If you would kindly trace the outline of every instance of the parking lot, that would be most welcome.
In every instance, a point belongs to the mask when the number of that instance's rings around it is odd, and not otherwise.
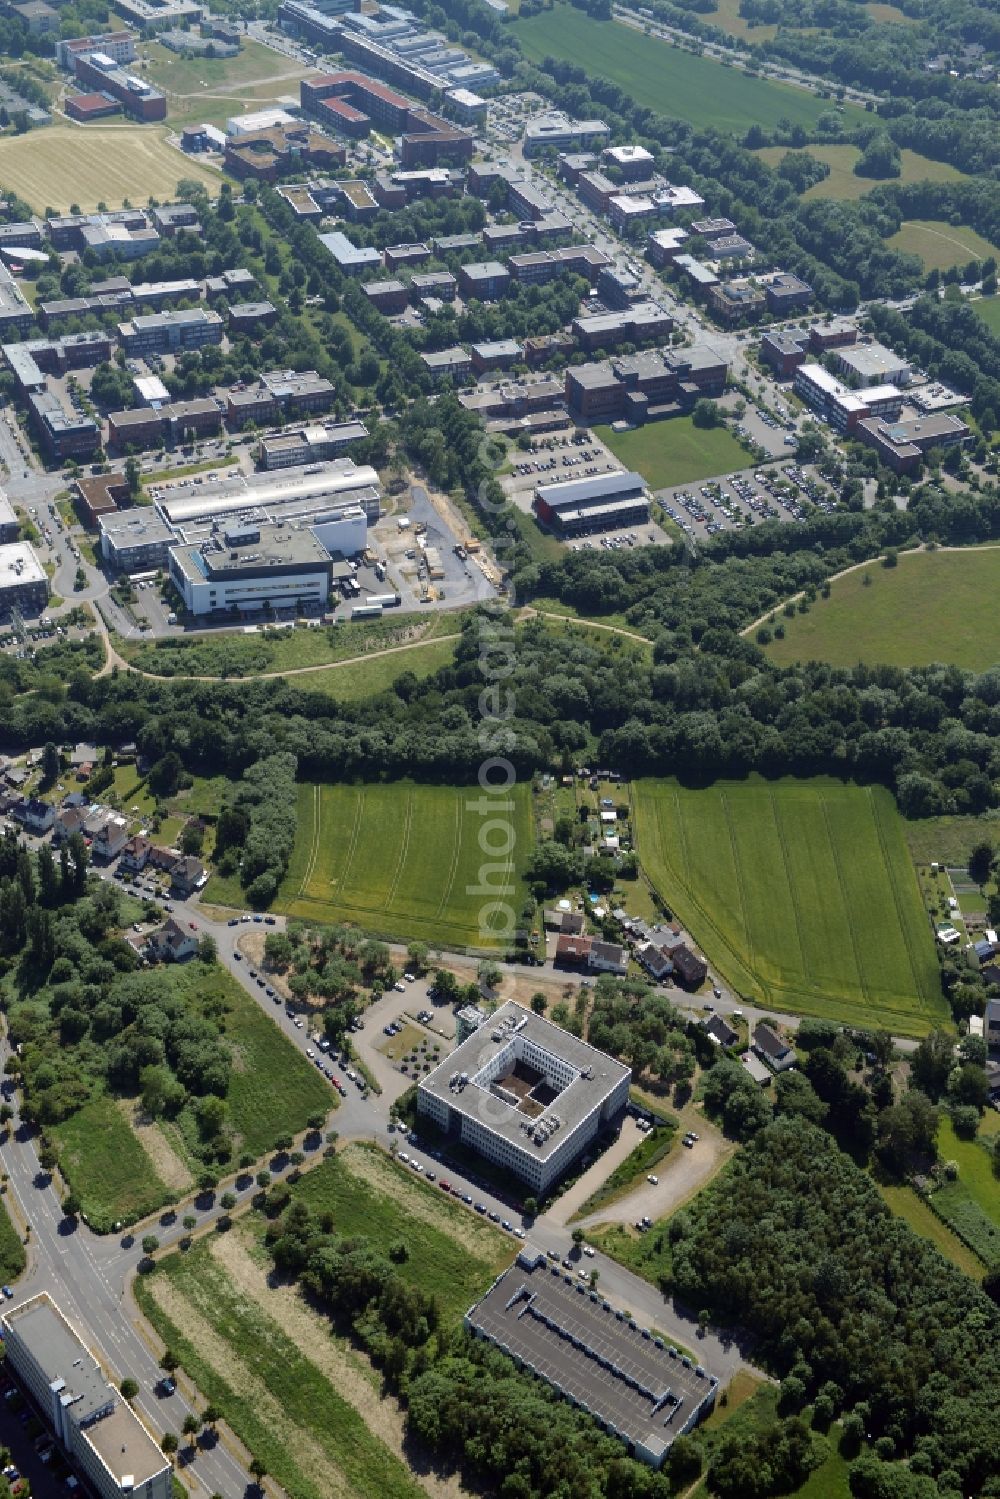
[[[803,523],[814,506],[828,514],[838,508],[832,492],[815,474],[790,463],[782,467],[776,466],[708,481],[702,486],[680,486],[658,492],[658,497],[668,515],[693,542],[701,536],[712,536],[726,530],[743,529],[766,520]]]

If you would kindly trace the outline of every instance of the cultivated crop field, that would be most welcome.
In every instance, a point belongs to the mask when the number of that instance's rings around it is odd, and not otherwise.
[[[905,221],[898,232],[885,241],[891,248],[918,256],[928,271],[934,269],[945,271],[955,266],[962,267],[972,260],[1000,256],[1000,250],[967,225],[955,226],[945,221]]]
[[[179,180],[185,178],[203,182],[209,193],[218,193],[222,178],[167,144],[164,131],[151,126],[65,127],[54,124],[42,130],[0,139],[0,180],[8,190],[16,193],[41,214],[47,206],[64,213],[75,202],[84,212],[94,211],[100,201],[117,208],[125,198],[143,202],[151,195],[166,200],[175,197]]]
[[[616,22],[595,20],[569,5],[561,4],[513,24],[526,56],[536,64],[546,56],[567,60],[592,74],[597,72],[619,84],[636,103],[704,127],[743,134],[754,122],[771,129],[781,118],[810,127],[830,104],[815,95],[748,75],[706,58],[701,58]],[[844,112],[849,125],[862,122],[863,112],[849,105]]]
[[[445,946],[489,947],[495,945],[480,929],[480,910],[492,897],[468,892],[481,884],[482,866],[497,866],[489,878],[491,888],[509,887],[502,897],[518,915],[525,891],[518,872],[527,858],[532,836],[528,788],[515,788],[511,817],[514,842],[510,855],[483,855],[478,836],[487,819],[471,809],[480,794],[478,788],[417,785],[401,782],[382,785],[299,787],[297,846],[274,908],[315,921],[349,921],[386,937],[417,938]]]
[[[696,427],[690,416],[678,416],[659,422],[653,422],[631,431],[617,432],[605,426],[595,428],[595,433],[623,464],[640,472],[653,489],[694,482],[744,469],[750,460],[747,451],[725,427],[707,429]]]
[[[941,662],[980,672],[1000,661],[1000,619],[993,603],[1000,583],[1000,547],[902,554],[895,569],[876,563],[843,576],[832,584],[830,599],[818,598],[806,614],[787,618],[776,615],[786,634],[767,645],[767,654],[780,665],[815,659],[839,667],[851,667],[861,661],[899,666],[918,666]]]
[[[863,788],[822,779],[768,783],[757,778],[694,790],[670,780],[643,780],[633,787],[638,850],[649,879],[702,946],[708,959],[740,994],[776,1008],[904,1034],[921,1034],[946,1020],[932,938],[892,797],[884,788]]]

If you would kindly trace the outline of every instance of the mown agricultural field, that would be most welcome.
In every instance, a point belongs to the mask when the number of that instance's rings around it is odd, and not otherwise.
[[[502,856],[483,855],[478,836],[487,819],[472,809],[479,796],[478,788],[418,785],[400,782],[357,786],[301,786],[299,790],[298,835],[289,869],[274,908],[315,921],[348,921],[387,937],[418,938],[445,946],[489,947],[496,944],[480,927],[480,912],[492,897],[470,892],[482,885],[482,866],[494,866],[488,880],[518,916],[525,893],[520,874],[532,840],[528,788],[515,788],[511,815],[512,851]]]
[[[917,255],[922,261],[925,269],[945,271],[957,266],[962,267],[971,261],[1000,255],[1000,250],[967,225],[955,226],[945,221],[905,221],[897,233],[889,237],[886,242],[892,249]]]
[[[806,614],[777,618],[786,633],[766,646],[768,655],[782,666],[797,661],[817,660],[845,668],[863,662],[916,667],[941,662],[980,672],[1000,661],[1000,618],[993,602],[1000,582],[1000,547],[902,554],[895,569],[876,563],[835,580],[828,599],[817,598]]]
[[[726,427],[698,428],[689,416],[678,416],[665,421],[653,422],[630,431],[616,432],[605,426],[595,428],[595,432],[623,464],[640,472],[653,489],[657,489],[723,475],[747,467],[749,454]]]
[[[100,201],[116,207],[126,199],[144,202],[151,196],[169,200],[176,195],[178,181],[185,177],[203,183],[210,194],[218,192],[222,175],[211,171],[167,144],[164,131],[152,126],[64,127],[56,124],[23,136],[0,138],[0,179],[8,191],[15,192],[41,214],[47,206],[64,213],[74,202],[85,212],[95,210]]]
[[[754,122],[771,129],[781,118],[810,127],[830,104],[812,94],[751,76],[706,58],[699,57],[618,23],[596,20],[569,5],[561,4],[513,24],[527,59],[536,63],[548,56],[564,60],[615,81],[638,104],[690,122],[697,127],[710,126],[723,131],[744,133]],[[863,113],[849,105],[844,112],[849,124],[861,123]]]
[[[268,1275],[270,1261],[263,1244],[264,1219],[251,1215],[239,1220],[232,1230],[165,1259],[156,1272],[135,1287],[140,1306],[203,1392],[286,1492],[307,1499],[422,1499],[450,1499],[458,1489],[428,1470],[418,1480],[408,1470],[404,1448],[404,1419],[397,1401],[383,1394],[372,1364],[290,1283]],[[356,1144],[306,1174],[293,1193],[311,1208],[332,1213],[337,1234],[364,1237],[383,1256],[394,1243],[407,1246],[398,1272],[439,1298],[444,1329],[449,1330],[514,1255],[510,1240],[392,1162],[384,1152]]]
[[[894,803],[888,791],[823,780],[768,782],[755,778],[694,790],[669,780],[640,780],[633,789],[639,855],[652,883],[701,945],[710,961],[739,993],[772,1007],[905,1034],[920,1034],[947,1019],[931,936]]]
[[[830,166],[830,173],[826,178],[810,187],[803,195],[806,200],[821,197],[845,200],[861,198],[879,184],[879,180],[855,174],[854,167],[861,154],[859,147],[847,144],[810,145],[808,154]],[[905,148],[901,152],[901,175],[891,180],[904,185],[919,181],[951,181],[964,180],[965,175],[947,163],[937,161]],[[757,153],[768,165],[776,168],[789,148],[783,146],[762,147]]]

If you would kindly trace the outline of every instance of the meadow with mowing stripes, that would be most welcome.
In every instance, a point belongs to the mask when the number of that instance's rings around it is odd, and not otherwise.
[[[753,777],[741,782],[719,782],[706,789],[690,789],[673,780],[642,780],[632,788],[638,849],[647,876],[680,920],[690,929],[714,968],[742,995],[769,1007],[917,1036],[947,1020],[932,937],[892,796],[884,788],[855,786],[828,779],[766,781]]]
[[[488,881],[518,916],[526,893],[521,875],[533,839],[528,787],[514,788],[510,817],[513,845],[508,855],[483,854],[479,835],[488,820],[475,807],[481,796],[479,788],[393,783],[344,786],[305,784],[299,788],[297,838],[289,868],[274,909],[315,921],[351,922],[386,938],[421,939],[440,946],[492,947],[498,945],[480,930],[480,911],[492,898],[480,892],[484,865],[490,870]]]

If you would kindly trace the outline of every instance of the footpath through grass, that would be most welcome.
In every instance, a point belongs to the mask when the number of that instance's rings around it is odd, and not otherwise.
[[[474,788],[396,783],[352,786],[303,784],[299,789],[298,830],[292,857],[274,909],[320,922],[352,922],[379,936],[404,939],[419,938],[441,946],[489,947],[496,945],[481,923],[483,908],[495,899],[505,900],[517,913],[523,904],[524,888],[520,873],[532,842],[530,794],[524,785],[513,790],[513,845],[510,854],[495,858],[483,854],[478,837],[484,818],[476,810],[478,793]],[[485,866],[495,893],[483,894]]]
[[[749,454],[726,427],[698,428],[690,416],[678,416],[663,421],[653,422],[630,431],[615,432],[608,425],[594,428],[596,434],[624,465],[641,473],[653,489],[693,483],[743,469],[751,462]]]
[[[829,599],[817,598],[807,613],[785,618],[778,610],[776,618],[786,633],[766,646],[767,654],[780,666],[813,659],[842,668],[861,663],[914,666],[944,663],[979,672],[1000,662],[1000,613],[994,605],[1000,585],[1000,546],[902,554],[893,569],[874,562],[834,581]]]
[[[670,780],[640,780],[632,787],[638,852],[650,881],[704,949],[708,960],[741,995],[775,1008],[915,1036],[947,1021],[931,934],[893,799],[884,788],[847,785],[823,778],[769,782],[753,777],[741,782],[722,781],[704,789],[690,789]]]
[[[947,221],[916,221],[904,221],[899,231],[885,240],[888,247],[902,252],[915,254],[922,260],[925,270],[937,269],[941,271],[963,266],[970,261],[1000,256],[1000,250],[967,225],[955,226]]]
[[[810,127],[831,104],[811,93],[754,77],[683,50],[614,21],[598,21],[567,4],[556,4],[550,9],[512,24],[527,58],[536,63],[549,56],[575,64],[591,75],[596,72],[618,83],[635,103],[696,125],[741,134],[755,123],[771,129],[780,119]],[[844,111],[848,124],[859,124],[865,119],[863,112],[850,105]]]

